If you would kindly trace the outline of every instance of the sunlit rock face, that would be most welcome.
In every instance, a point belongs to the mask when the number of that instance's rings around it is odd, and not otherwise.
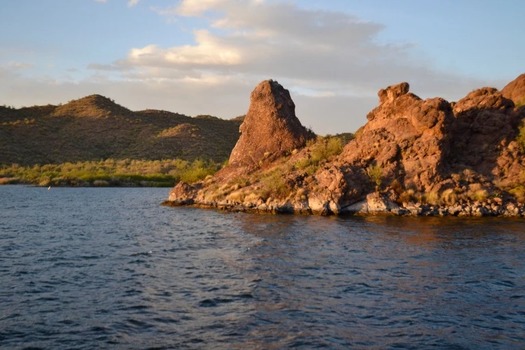
[[[249,110],[240,128],[241,135],[229,158],[229,165],[234,166],[241,166],[256,167],[265,162],[269,162],[289,153],[297,148],[303,147],[308,139],[313,138],[313,134],[303,127],[295,114],[295,105],[290,96],[289,91],[283,88],[278,82],[271,80],[265,80],[256,87],[251,94]]]
[[[525,105],[525,74],[521,74],[521,75],[511,82],[504,87],[501,92],[504,97],[513,101],[516,106]]]

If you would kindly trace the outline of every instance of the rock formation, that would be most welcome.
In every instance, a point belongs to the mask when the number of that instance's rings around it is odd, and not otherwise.
[[[314,138],[313,134],[303,127],[295,114],[295,105],[290,96],[289,91],[283,88],[277,81],[267,80],[260,83],[253,91],[248,112],[240,128],[240,137],[229,158],[229,165],[234,166],[244,166],[252,168],[260,166],[262,162],[270,162],[289,153],[295,149],[303,147],[308,139]]]
[[[379,105],[367,115],[368,122],[338,154],[329,151],[332,139],[322,138],[306,143],[311,136],[294,115],[294,106],[287,91],[273,81],[264,81],[253,91],[249,112],[241,128],[242,134],[230,157],[230,164],[211,178],[193,185],[180,184],[170,193],[169,204],[190,204],[234,210],[330,214],[360,213],[364,214],[391,213],[401,215],[456,215],[461,216],[504,215],[514,216],[525,215],[525,146],[520,144],[519,131],[525,116],[525,109],[517,107],[515,101],[522,99],[525,74],[503,88],[501,92],[493,88],[484,88],[473,91],[456,103],[450,103],[440,98],[422,99],[409,92],[409,83],[401,83],[378,91]]]
[[[521,74],[520,76],[508,84],[503,88],[501,92],[504,97],[513,101],[516,106],[520,106],[525,104],[525,74]]]

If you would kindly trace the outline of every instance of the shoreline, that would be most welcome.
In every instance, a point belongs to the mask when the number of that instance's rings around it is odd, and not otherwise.
[[[160,205],[171,207],[191,207],[206,210],[210,209],[231,212],[240,212],[262,214],[287,215],[346,216],[395,216],[428,217],[462,217],[466,218],[483,217],[494,217],[525,218],[525,204],[510,202],[499,205],[495,203],[483,202],[459,203],[451,205],[435,205],[420,203],[409,203],[405,205],[399,205],[393,202],[379,201],[373,198],[348,205],[332,211],[328,203],[320,210],[315,210],[303,204],[295,205],[289,202],[268,204],[215,202],[196,202],[192,200],[165,200]]]

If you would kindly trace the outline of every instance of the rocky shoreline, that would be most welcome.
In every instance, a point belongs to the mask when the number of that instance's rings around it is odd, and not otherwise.
[[[407,203],[399,205],[384,198],[375,193],[367,196],[366,200],[332,211],[327,207],[320,210],[312,210],[307,204],[295,205],[291,203],[258,203],[200,202],[196,203],[192,201],[166,200],[162,204],[166,206],[178,207],[183,206],[190,206],[205,209],[214,209],[232,212],[283,214],[316,215],[328,216],[328,215],[351,216],[382,215],[402,216],[463,217],[525,217],[525,204],[510,202],[504,204],[498,199],[481,202],[463,202],[452,205],[443,206],[420,203]]]
[[[471,92],[465,98],[452,103],[440,98],[422,99],[410,92],[408,83],[402,83],[379,90],[379,106],[369,113],[367,124],[357,131],[354,138],[344,145],[338,137],[318,137],[302,126],[295,114],[295,106],[287,90],[273,80],[262,81],[252,92],[249,110],[240,129],[241,135],[231,154],[228,165],[214,175],[194,184],[180,183],[170,192],[166,205],[178,206],[182,205],[245,212],[332,215],[394,215],[479,217],[486,216],[525,217],[525,74],[508,84],[501,92],[494,88],[482,88]]]

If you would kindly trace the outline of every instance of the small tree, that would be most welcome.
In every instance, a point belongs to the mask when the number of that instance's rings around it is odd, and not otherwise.
[[[372,165],[367,168],[367,173],[370,179],[375,185],[375,191],[379,191],[382,184],[383,176],[383,171],[382,167],[376,164]]]

